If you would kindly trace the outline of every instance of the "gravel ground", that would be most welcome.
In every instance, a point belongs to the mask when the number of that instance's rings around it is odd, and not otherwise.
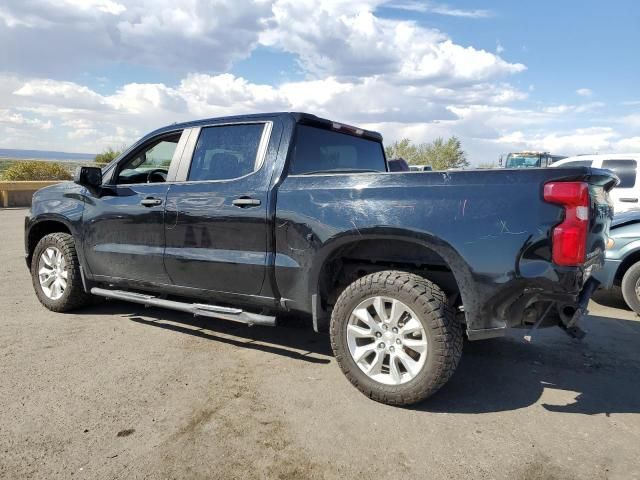
[[[583,323],[589,334],[583,342],[573,341],[558,329],[542,330],[529,345],[519,335],[468,344],[454,379],[431,399],[411,409],[393,408],[368,400],[345,380],[331,355],[327,336],[314,334],[307,322],[290,320],[278,328],[247,327],[215,319],[198,319],[178,313],[112,301],[67,315],[48,312],[37,301],[23,260],[22,225],[25,210],[0,210],[0,262],[5,272],[0,299],[0,478],[86,479],[149,478],[375,478],[640,479],[640,320],[611,296],[591,304],[592,315]]]

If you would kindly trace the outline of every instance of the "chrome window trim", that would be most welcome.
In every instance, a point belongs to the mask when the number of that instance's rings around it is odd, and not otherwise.
[[[196,144],[201,132],[201,127],[198,126],[191,129],[190,135],[182,155],[176,174],[175,182],[183,183],[186,179],[188,175]]]
[[[256,155],[256,158],[254,166],[254,172],[255,172],[261,169],[266,157],[267,149],[269,144],[273,122],[270,121],[265,123],[260,141]]]
[[[194,127],[184,151],[182,157],[176,178],[174,183],[187,184],[214,183],[229,182],[246,178],[259,172],[264,165],[271,137],[273,121],[269,120],[257,120],[255,121],[244,121],[206,124]],[[264,124],[260,140],[256,154],[256,159],[254,163],[254,170],[242,176],[228,179],[210,180],[187,180],[195,149],[198,140],[202,129],[206,128],[215,127],[246,125],[252,124]]]
[[[180,163],[182,162],[183,153],[190,137],[192,133],[193,129],[189,128],[184,130],[183,131],[173,156],[170,164],[166,182],[164,183],[171,183],[176,179]]]

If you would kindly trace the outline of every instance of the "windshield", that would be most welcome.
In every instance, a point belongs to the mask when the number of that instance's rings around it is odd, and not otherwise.
[[[527,155],[517,154],[515,155],[509,154],[506,161],[505,168],[531,168],[540,166],[540,155]]]

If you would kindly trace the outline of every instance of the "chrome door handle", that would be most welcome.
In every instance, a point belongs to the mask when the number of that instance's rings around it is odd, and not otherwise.
[[[631,198],[628,197],[624,198],[620,198],[621,203],[622,202],[633,203],[638,203],[638,198]]]
[[[249,198],[243,197],[245,198],[238,198],[233,200],[232,203],[234,205],[242,208],[261,205],[261,201],[259,199],[255,199]]]
[[[140,204],[146,207],[157,206],[161,205],[162,204],[162,200],[157,198],[151,197],[147,197],[140,202]]]

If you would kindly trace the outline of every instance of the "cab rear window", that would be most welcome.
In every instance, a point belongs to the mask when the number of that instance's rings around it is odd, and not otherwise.
[[[343,173],[367,171],[375,171],[386,172],[386,164],[382,144],[374,140],[305,125],[298,125],[296,133],[296,138],[289,168],[289,174],[334,173]]]

